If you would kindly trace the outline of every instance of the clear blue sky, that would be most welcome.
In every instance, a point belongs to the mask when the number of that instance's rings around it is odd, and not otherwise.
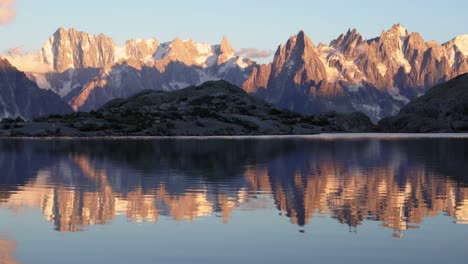
[[[317,44],[321,42],[328,43],[349,28],[356,28],[367,38],[377,37],[383,29],[388,29],[393,23],[400,22],[410,31],[419,31],[426,40],[435,40],[439,42],[445,42],[458,35],[468,34],[468,1],[452,0],[439,1],[407,0],[380,1],[374,0],[346,1],[336,0],[332,1],[292,0],[277,1],[273,0],[201,0],[197,1],[119,0],[16,0],[16,18],[13,22],[0,26],[0,52],[13,47],[21,47],[26,50],[39,49],[48,37],[59,27],[72,27],[92,33],[104,33],[114,38],[118,44],[133,37],[149,38],[154,37],[161,41],[168,41],[177,36],[217,44],[225,34],[236,49],[245,48],[256,48],[268,50],[274,50],[290,36],[297,33],[301,28]]]

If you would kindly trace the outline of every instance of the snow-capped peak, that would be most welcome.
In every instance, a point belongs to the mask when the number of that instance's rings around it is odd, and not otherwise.
[[[468,56],[468,33],[467,35],[463,35],[459,36],[454,39],[454,44],[458,49],[464,56]]]

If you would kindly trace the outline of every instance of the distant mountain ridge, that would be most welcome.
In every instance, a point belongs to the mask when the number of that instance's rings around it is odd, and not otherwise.
[[[35,117],[58,113],[71,113],[72,110],[58,95],[51,91],[41,89],[32,81],[28,79],[24,73],[19,71],[9,63],[6,59],[0,58],[0,118],[12,118],[21,117],[27,119],[31,119]]]
[[[28,77],[37,82],[41,88],[53,90],[62,96],[74,110],[94,110],[113,98],[126,97],[146,89],[171,91],[198,84],[211,80],[226,80],[279,107],[308,114],[327,112],[331,110],[347,113],[361,111],[376,121],[384,117],[394,115],[410,101],[425,93],[427,89],[468,71],[468,35],[459,36],[441,46],[433,41],[426,42],[419,33],[410,33],[401,24],[396,24],[376,38],[367,40],[355,29],[339,36],[328,45],[322,44],[317,45],[302,31],[288,40],[285,45],[280,45],[271,63],[262,65],[247,58],[239,57],[225,37],[218,46],[176,38],[172,42],[162,43],[155,39],[144,40],[138,39],[130,40],[120,47],[110,38],[102,34],[94,35],[71,29],[60,28],[46,43],[36,58],[50,70],[45,72],[29,72]]]

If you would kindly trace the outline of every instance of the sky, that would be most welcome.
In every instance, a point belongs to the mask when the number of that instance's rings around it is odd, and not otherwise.
[[[382,30],[386,30],[399,21],[411,32],[420,32],[426,41],[433,40],[442,43],[462,34],[468,34],[468,19],[465,14],[468,9],[468,1],[454,0],[437,1],[431,0],[408,0],[378,1],[374,0],[344,1],[336,0],[332,1],[294,0],[281,1],[269,0],[200,0],[196,1],[122,0],[77,0],[73,1],[57,0],[0,0],[0,53],[12,48],[20,48],[26,51],[38,51],[45,41],[60,27],[73,28],[95,34],[103,33],[111,37],[119,44],[123,44],[126,39],[155,37],[161,42],[169,41],[178,36],[183,39],[191,38],[198,42],[219,43],[225,34],[236,50],[256,48],[267,54],[302,29],[317,44],[322,42],[327,44],[350,28],[356,28],[366,38],[373,38],[379,36]]]

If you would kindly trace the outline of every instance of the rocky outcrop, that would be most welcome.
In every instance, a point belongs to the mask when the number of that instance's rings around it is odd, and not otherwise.
[[[464,74],[431,89],[423,96],[413,101],[403,108],[397,116],[383,119],[378,123],[382,132],[404,132],[415,133],[438,132],[468,132],[468,74]]]
[[[0,58],[0,118],[19,117],[30,119],[39,116],[48,115],[54,113],[58,113],[62,114],[72,112],[71,108],[56,94],[51,91],[40,89],[33,81],[29,80],[24,73],[19,71],[14,67],[5,59]]]
[[[318,116],[307,116],[288,111],[278,110],[270,104],[249,95],[242,89],[224,81],[206,82],[198,87],[193,86],[180,90],[170,92],[147,90],[139,93],[127,99],[115,99],[109,102],[96,112],[84,113],[77,113],[63,116],[55,115],[40,119],[35,122],[27,123],[21,128],[3,130],[3,134],[14,136],[152,136],[203,136],[226,135],[274,135],[313,134],[321,132],[353,132],[372,131],[374,127],[369,118],[362,114],[356,114],[344,116],[334,113]]]

